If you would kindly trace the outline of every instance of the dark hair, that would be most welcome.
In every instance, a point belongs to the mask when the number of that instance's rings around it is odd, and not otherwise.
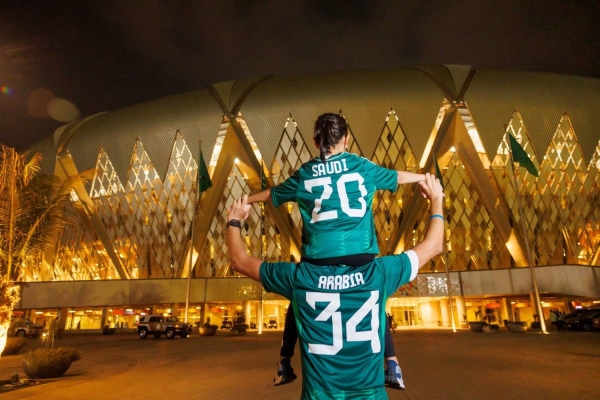
[[[319,116],[315,122],[314,135],[314,139],[320,150],[320,158],[324,163],[326,159],[326,155],[330,153],[330,148],[338,144],[347,134],[347,124],[345,119],[341,115],[332,113],[326,113]]]

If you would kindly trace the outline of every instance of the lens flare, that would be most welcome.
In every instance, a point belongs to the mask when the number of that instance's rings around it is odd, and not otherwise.
[[[13,94],[14,92],[15,91],[11,88],[7,86],[0,86],[0,93],[1,91],[4,95],[9,96]]]

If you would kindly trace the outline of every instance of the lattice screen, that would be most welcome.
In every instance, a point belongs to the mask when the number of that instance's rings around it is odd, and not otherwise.
[[[60,233],[53,263],[52,274],[52,280],[66,281],[71,280],[79,280],[112,279],[116,277],[113,264],[110,260],[104,247],[95,234],[94,231],[84,224],[84,220],[80,218],[75,218],[76,222]],[[71,204],[69,213],[73,215],[77,214],[75,204]]]
[[[516,111],[508,125],[507,130],[492,162],[491,169],[497,183],[501,195],[511,214],[510,219],[511,225],[525,251],[521,225],[521,216],[517,200],[521,202],[526,226],[533,227],[538,224],[538,216],[535,210],[534,197],[537,192],[536,183],[536,177],[523,168],[517,170],[517,181],[520,195],[517,199],[513,171],[510,165],[509,140],[507,134],[512,134],[527,153],[537,169],[540,169],[534,150],[530,141],[528,132],[519,111]],[[527,229],[529,243],[533,243],[534,237],[534,229]]]
[[[271,176],[275,185],[281,183],[291,176],[304,163],[310,161],[311,155],[294,119],[290,116],[286,121],[276,153],[270,167]],[[302,228],[302,222],[300,212],[297,203],[293,202],[289,202],[281,206],[288,210],[293,228],[301,232]]]
[[[229,176],[227,184],[217,211],[212,221],[201,256],[202,263],[196,276],[233,276],[237,275],[230,269],[226,243],[226,212],[231,206],[234,200],[245,194],[250,194],[251,190],[238,166],[235,164]],[[261,204],[254,204],[253,209],[249,214],[241,231],[247,246],[248,253],[257,258],[270,261],[288,260],[289,251],[281,245],[280,235],[277,229],[273,226],[268,217],[263,211]]]
[[[191,223],[197,201],[196,196],[195,178],[197,173],[197,164],[182,135],[176,132],[170,159],[164,181],[162,181],[141,141],[136,140],[127,177],[127,186],[123,188],[106,153],[101,149],[97,159],[96,176],[93,180],[90,194],[104,225],[106,231],[124,267],[133,278],[177,277],[181,275],[191,230]]]
[[[373,162],[390,169],[413,172],[417,172],[419,166],[412,149],[399,123],[396,113],[392,110],[388,114],[384,123],[381,134],[372,158]],[[388,191],[379,191],[374,195],[373,204],[374,220],[378,243],[380,250],[385,248],[392,232],[400,218],[403,204],[411,197],[415,189],[414,185],[400,185],[395,193]]]
[[[505,268],[510,266],[510,255],[503,241],[496,230],[488,212],[481,201],[457,153],[454,152],[448,166],[440,166],[445,187],[444,212],[446,219],[446,253],[450,270],[471,270]],[[411,232],[406,233],[407,240],[411,243],[406,247],[412,247],[422,240],[427,226],[428,216],[424,215],[423,219],[419,220]],[[443,256],[438,256],[433,259],[429,270],[441,272],[445,270]]]

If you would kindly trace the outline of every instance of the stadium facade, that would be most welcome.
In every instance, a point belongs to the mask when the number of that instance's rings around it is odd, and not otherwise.
[[[43,171],[65,177],[93,167],[95,178],[72,193],[72,211],[78,223],[58,236],[55,246],[34,265],[26,265],[20,310],[37,322],[59,316],[69,328],[93,329],[108,325],[133,327],[142,313],[169,312],[183,316],[189,298],[188,317],[193,323],[210,319],[217,324],[241,311],[260,328],[270,319],[282,324],[287,300],[263,291],[261,285],[239,276],[230,270],[225,241],[225,212],[235,198],[281,183],[302,163],[318,154],[312,143],[313,121],[324,112],[340,112],[348,120],[350,132],[349,150],[392,169],[434,172],[436,158],[445,185],[446,251],[423,269],[416,280],[397,291],[386,305],[400,326],[449,326],[452,314],[457,325],[481,318],[491,308],[498,320],[536,320],[530,260],[533,264],[546,319],[550,309],[565,310],[600,303],[600,80],[543,73],[479,70],[464,66],[428,66],[393,70],[351,71],[289,77],[267,77],[222,83],[203,89],[96,115],[65,125],[35,147],[44,154]],[[407,250],[422,238],[427,224],[426,203],[415,186],[400,186],[395,193],[379,192],[372,205],[381,255]],[[268,260],[299,260],[301,221],[296,203],[275,209],[271,204],[256,205],[242,231],[251,255]],[[540,173],[537,177],[522,168],[512,169],[508,149],[508,135],[514,135]],[[200,193],[197,181],[202,158],[206,163],[213,187]],[[453,299],[450,313],[448,286]]]

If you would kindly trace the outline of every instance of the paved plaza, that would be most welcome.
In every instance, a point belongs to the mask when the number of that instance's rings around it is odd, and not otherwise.
[[[187,339],[141,339],[132,331],[106,336],[99,334],[68,333],[56,343],[60,346],[74,346],[80,350],[83,359],[74,363],[65,376],[40,385],[0,394],[0,400],[31,398],[62,399],[253,399],[283,400],[300,398],[302,380],[299,355],[292,363],[300,378],[294,383],[278,387],[272,386],[282,331],[269,331],[259,335],[253,331],[244,336],[233,336],[227,331],[219,331],[215,337],[200,337],[197,332]],[[502,330],[495,334],[472,333],[464,329],[454,334],[450,330],[398,330],[393,336],[407,386],[407,391],[388,390],[389,399],[585,399],[600,398],[600,333],[555,332],[545,335],[535,333],[515,334]],[[21,355],[0,358],[0,378],[6,379],[16,372],[24,377],[21,367]],[[30,340],[30,349],[42,340]],[[348,375],[349,383],[355,378]]]

